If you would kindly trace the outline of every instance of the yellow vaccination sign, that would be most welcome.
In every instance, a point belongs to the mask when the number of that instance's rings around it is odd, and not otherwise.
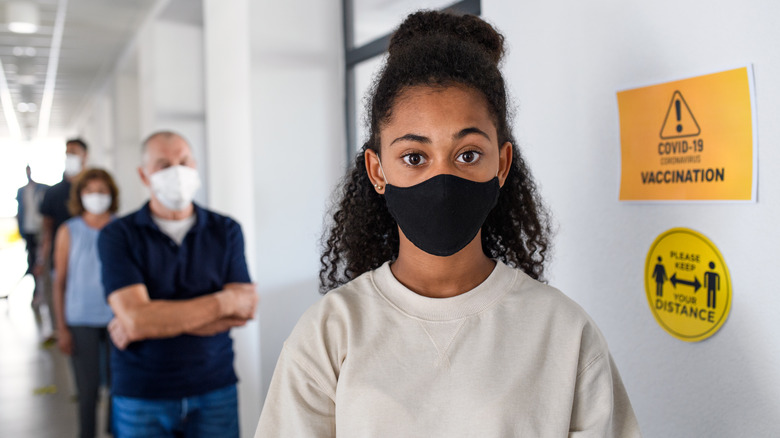
[[[718,248],[705,236],[693,230],[685,228],[673,228],[661,234],[653,243],[648,253],[645,266],[645,288],[649,306],[658,324],[668,333],[678,339],[689,342],[697,342],[708,338],[719,330],[728,317],[732,299],[731,281],[726,263]]]
[[[757,186],[757,140],[755,127],[753,74],[751,66],[650,86],[617,92],[620,120],[621,166],[620,201],[755,201]]]

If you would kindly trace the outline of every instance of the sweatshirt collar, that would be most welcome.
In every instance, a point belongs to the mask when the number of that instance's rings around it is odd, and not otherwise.
[[[390,262],[387,262],[371,273],[371,280],[376,290],[383,298],[400,311],[412,317],[430,321],[444,321],[455,320],[471,316],[483,311],[495,304],[498,300],[510,290],[512,285],[518,280],[518,270],[510,268],[500,261],[496,260],[496,266],[490,275],[480,284],[471,290],[456,296],[448,298],[431,298],[420,295],[407,288],[394,277],[390,268]]]

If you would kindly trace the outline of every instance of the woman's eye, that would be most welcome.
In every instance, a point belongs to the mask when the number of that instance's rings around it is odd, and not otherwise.
[[[457,157],[457,161],[464,163],[471,164],[477,161],[480,157],[480,153],[476,151],[467,151],[462,153]]]
[[[402,158],[404,162],[408,165],[413,166],[418,166],[423,163],[425,161],[422,155],[417,153],[409,153],[411,154],[404,155]]]

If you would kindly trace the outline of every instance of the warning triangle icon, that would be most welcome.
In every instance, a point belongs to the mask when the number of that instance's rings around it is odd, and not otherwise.
[[[675,91],[673,95],[661,129],[660,136],[663,139],[670,139],[700,135],[701,130],[694,116],[682,95],[679,91]]]

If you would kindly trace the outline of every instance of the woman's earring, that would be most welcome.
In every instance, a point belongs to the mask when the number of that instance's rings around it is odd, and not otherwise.
[[[374,186],[376,189],[378,191],[383,189],[383,186],[379,184],[375,184]]]

